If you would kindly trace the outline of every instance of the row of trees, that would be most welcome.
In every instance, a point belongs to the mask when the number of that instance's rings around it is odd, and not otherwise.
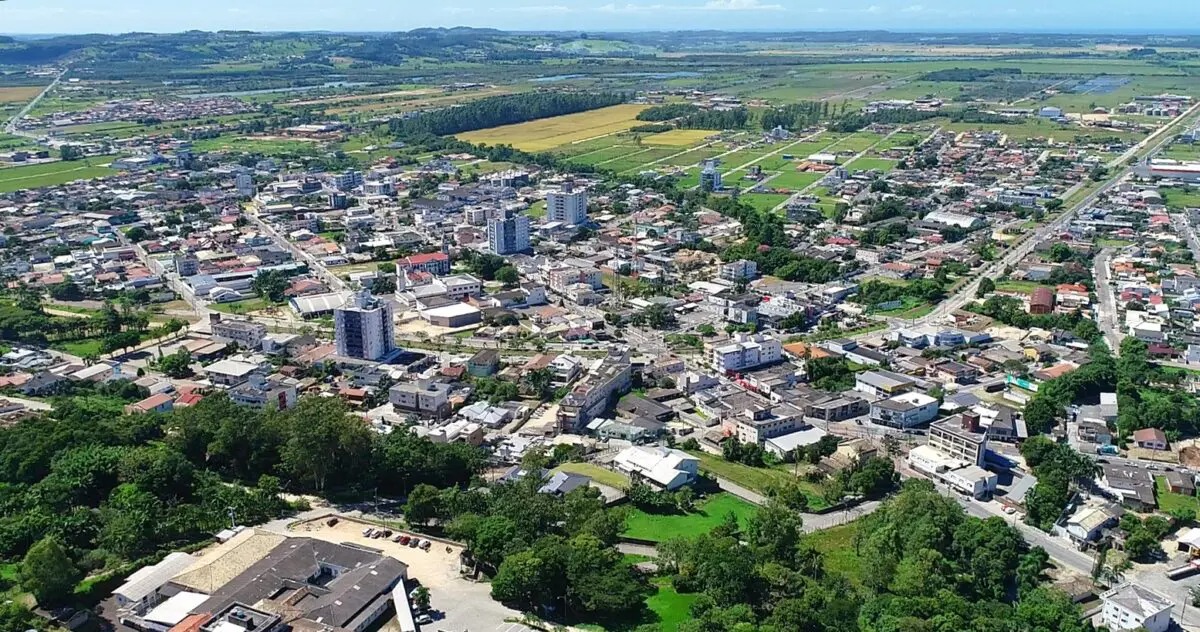
[[[619,93],[597,93],[552,91],[490,97],[461,104],[455,107],[429,111],[414,117],[401,120],[394,120],[389,124],[391,132],[396,135],[423,134],[447,135],[598,109],[622,103],[627,100],[627,95]]]

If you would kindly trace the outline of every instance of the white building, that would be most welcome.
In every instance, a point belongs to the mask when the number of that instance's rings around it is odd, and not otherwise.
[[[239,173],[235,179],[235,187],[240,196],[247,197],[254,197],[257,193],[257,189],[253,175],[249,173]]]
[[[564,266],[552,270],[547,273],[548,286],[552,292],[561,295],[568,295],[573,293],[577,286],[585,286],[589,290],[598,290],[602,288],[602,276],[600,270],[594,267],[586,268],[571,266]]]
[[[349,191],[362,185],[364,180],[362,173],[355,170],[349,170],[340,174],[337,174],[332,177],[332,183],[335,188],[341,191]]]
[[[495,217],[488,220],[488,236],[489,248],[492,253],[499,255],[513,254],[527,250],[530,245],[530,221],[527,216],[505,211],[501,216]]]
[[[582,190],[576,190],[571,183],[563,184],[562,190],[548,193],[546,199],[546,221],[560,222],[571,226],[587,223],[587,212],[588,198],[586,192]]]
[[[415,383],[403,383],[394,385],[389,391],[389,402],[395,407],[407,411],[425,413],[437,416],[444,416],[449,410],[449,399],[450,387],[445,384],[428,380],[420,380]]]
[[[366,289],[354,294],[346,304],[334,310],[335,340],[337,354],[341,356],[369,360],[378,360],[396,351],[393,315],[393,308],[390,302],[373,297]]]
[[[716,163],[712,161],[706,161],[700,175],[700,187],[702,191],[720,191],[723,187],[723,180],[721,172],[717,168]]]
[[[160,602],[164,596],[159,592],[170,580],[189,568],[197,560],[189,554],[181,552],[172,552],[157,564],[146,566],[132,573],[123,584],[113,591],[118,608],[142,610]]]
[[[738,333],[727,344],[714,348],[712,354],[712,362],[714,369],[722,372],[741,371],[763,365],[780,361],[782,357],[782,345],[778,340],[767,335]]]
[[[719,265],[718,277],[730,281],[747,280],[754,279],[757,275],[757,263],[749,260],[739,260]]]
[[[642,480],[658,489],[672,490],[694,482],[698,473],[699,459],[679,450],[655,446],[634,446],[624,450],[614,457],[613,464],[617,469],[628,474],[636,480]]]
[[[214,340],[226,343],[235,343],[246,349],[257,349],[261,347],[263,339],[267,336],[267,326],[248,320],[222,320],[219,314],[213,312],[211,327]]]
[[[1167,596],[1130,582],[1111,589],[1100,596],[1103,603],[1102,613],[1103,625],[1113,631],[1143,629],[1149,632],[1164,632],[1171,627],[1171,611],[1174,605]]]
[[[932,421],[937,415],[939,404],[937,399],[921,393],[912,392],[899,395],[872,403],[870,417],[872,422],[896,428],[910,428]]]

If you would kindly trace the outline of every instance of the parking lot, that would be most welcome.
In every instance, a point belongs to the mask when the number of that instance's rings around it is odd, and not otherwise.
[[[418,581],[429,589],[431,608],[443,614],[431,624],[422,626],[423,630],[451,632],[485,631],[508,632],[526,632],[531,630],[525,626],[507,621],[520,618],[522,614],[491,599],[489,584],[464,579],[459,572],[459,557],[462,547],[434,541],[428,551],[399,544],[384,538],[374,539],[362,536],[363,529],[374,525],[339,515],[339,522],[332,527],[327,525],[328,515],[292,524],[287,528],[290,535],[310,537],[338,543],[348,543],[376,549],[408,565],[408,577]],[[412,534],[408,532],[392,530],[396,533]]]

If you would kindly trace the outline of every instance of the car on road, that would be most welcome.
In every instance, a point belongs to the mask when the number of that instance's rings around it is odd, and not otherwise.
[[[414,620],[417,624],[431,624],[434,620],[430,614],[426,613],[417,616]]]

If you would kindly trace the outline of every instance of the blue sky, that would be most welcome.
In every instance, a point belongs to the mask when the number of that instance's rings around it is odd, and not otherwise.
[[[528,30],[640,30],[715,29],[788,30],[835,29],[942,30],[1132,31],[1200,31],[1200,0],[885,0],[437,0],[428,3],[411,0],[174,0],[7,0],[0,3],[0,33],[57,33],[145,31],[168,32],[195,29],[395,31],[427,26],[470,26]]]

